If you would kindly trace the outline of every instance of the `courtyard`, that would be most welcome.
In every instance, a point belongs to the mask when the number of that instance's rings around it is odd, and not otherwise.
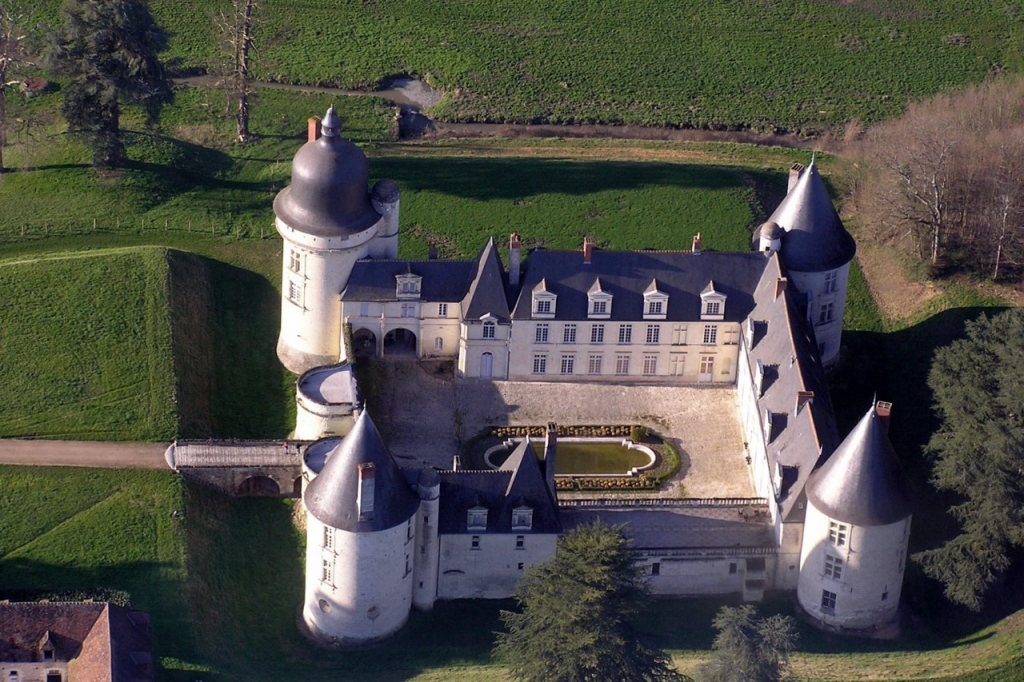
[[[368,392],[369,409],[393,454],[404,468],[425,465],[449,469],[461,444],[492,425],[543,425],[553,421],[561,425],[590,424],[642,424],[655,430],[678,447],[683,462],[678,474],[655,494],[662,497],[751,497],[755,495],[747,469],[736,391],[732,386],[716,387],[492,381],[473,379],[455,379],[441,364],[394,360],[375,363],[373,385]]]

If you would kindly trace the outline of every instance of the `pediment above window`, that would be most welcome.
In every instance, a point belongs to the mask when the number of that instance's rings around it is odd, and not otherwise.
[[[611,293],[604,289],[600,279],[596,279],[594,283],[588,291],[588,319],[609,319],[611,315],[612,299],[613,297]]]
[[[714,321],[723,321],[727,296],[716,289],[714,281],[710,281],[701,294],[701,320]]]
[[[657,280],[655,278],[644,292],[644,300],[643,317],[647,320],[665,320],[667,317],[667,310],[669,297],[667,293],[659,288]]]
[[[396,296],[399,300],[418,299],[421,297],[421,291],[422,277],[410,272],[396,275]]]
[[[545,279],[542,279],[532,291],[532,317],[538,319],[551,319],[555,317],[557,297],[554,293],[549,290]]]

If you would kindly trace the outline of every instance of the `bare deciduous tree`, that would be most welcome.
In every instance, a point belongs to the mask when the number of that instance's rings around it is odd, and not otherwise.
[[[236,140],[241,143],[251,142],[254,138],[249,129],[251,98],[253,94],[250,73],[250,66],[253,55],[257,52],[253,37],[254,11],[259,8],[258,0],[231,0],[231,9],[227,12],[222,12],[217,20],[221,33],[227,59],[225,84],[232,96],[237,98],[238,105],[236,113]]]
[[[7,115],[6,98],[6,88],[14,83],[7,80],[18,66],[30,66],[26,27],[32,15],[32,11],[26,3],[5,1],[0,6],[0,173],[4,171],[3,154],[6,144]]]

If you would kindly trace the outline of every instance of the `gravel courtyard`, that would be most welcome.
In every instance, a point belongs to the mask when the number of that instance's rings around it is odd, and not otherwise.
[[[749,497],[754,495],[745,463],[736,392],[731,386],[710,388],[669,386],[458,380],[431,371],[431,365],[405,361],[385,362],[373,416],[394,455],[405,468],[420,463],[448,469],[462,440],[469,439],[488,426],[512,424],[615,424],[644,423],[677,443],[684,457],[680,475],[662,495],[678,496],[677,481],[684,484],[686,497]]]

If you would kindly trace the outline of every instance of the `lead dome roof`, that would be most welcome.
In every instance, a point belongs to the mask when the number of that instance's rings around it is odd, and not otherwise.
[[[346,236],[364,231],[380,220],[381,216],[372,206],[368,186],[369,169],[365,155],[357,146],[340,135],[340,120],[332,106],[322,121],[322,136],[303,145],[293,159],[291,184],[278,194],[274,202],[274,212],[282,222],[299,231],[321,237]]]
[[[873,406],[824,464],[810,475],[805,489],[808,500],[818,510],[832,519],[860,526],[881,526],[895,523],[911,515],[913,503],[913,491],[908,478],[903,470],[880,417]]]
[[[768,223],[775,223],[784,230],[780,252],[781,259],[788,269],[798,272],[822,272],[838,268],[850,262],[856,252],[856,242],[843,226],[816,166],[813,162],[802,172],[796,184],[769,218]]]

